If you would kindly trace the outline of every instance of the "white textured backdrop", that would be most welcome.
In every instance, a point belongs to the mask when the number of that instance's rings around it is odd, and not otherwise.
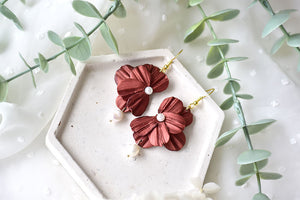
[[[262,181],[263,191],[275,200],[280,199],[300,200],[300,193],[296,188],[299,183],[300,151],[300,126],[298,122],[300,118],[300,73],[296,72],[296,67],[299,57],[295,50],[285,46],[274,56],[268,55],[272,44],[281,34],[278,30],[265,39],[259,37],[269,17],[266,11],[258,4],[247,10],[250,1],[229,0],[225,1],[207,0],[202,4],[207,14],[226,8],[236,8],[241,10],[240,16],[230,22],[213,23],[218,37],[239,39],[240,43],[231,45],[229,56],[247,56],[250,60],[229,64],[234,77],[241,79],[242,93],[250,93],[255,97],[252,101],[242,101],[248,123],[266,118],[275,118],[277,122],[259,134],[252,137],[255,148],[271,150],[272,154],[266,169],[281,173],[284,177],[278,181]],[[48,75],[35,70],[38,88],[33,88],[29,74],[10,83],[7,103],[0,103],[0,172],[0,199],[10,200],[19,199],[85,199],[86,197],[73,180],[49,152],[44,144],[45,133],[71,75],[68,67],[61,58],[51,63]],[[118,41],[121,53],[147,49],[168,48],[175,53],[183,47],[184,51],[179,59],[183,64],[204,88],[215,87],[219,89],[212,97],[219,105],[227,97],[221,93],[224,83],[221,78],[216,80],[208,80],[206,76],[210,68],[205,63],[205,56],[208,50],[206,43],[211,37],[208,31],[204,32],[203,36],[190,44],[183,44],[183,37],[186,29],[202,18],[197,8],[187,9],[183,0],[177,4],[172,0],[157,1],[141,0],[137,3],[132,0],[124,1],[128,16],[124,19],[110,18],[108,22]],[[70,0],[30,0],[25,7],[21,2],[9,1],[6,5],[13,10],[20,19],[25,28],[24,32],[19,31],[11,22],[0,16],[0,74],[8,78],[27,68],[18,57],[18,51],[30,62],[40,52],[49,56],[60,50],[47,39],[47,30],[54,30],[62,36],[77,33],[73,27],[73,21],[81,22],[88,30],[95,22],[77,14],[72,9]],[[206,178],[207,182],[214,181],[223,188],[214,199],[250,199],[257,190],[255,178],[242,187],[237,187],[233,184],[238,176],[238,167],[236,160],[238,154],[246,149],[246,143],[241,133],[224,146],[216,149]],[[300,3],[296,0],[270,0],[275,10],[291,8],[300,9]],[[98,32],[93,44],[93,55],[106,54],[111,53]],[[239,125],[233,110],[226,111],[226,118],[223,128],[223,132]],[[300,12],[292,14],[292,19],[285,24],[290,32],[300,32],[299,24]],[[92,1],[105,12],[106,5],[104,1]]]

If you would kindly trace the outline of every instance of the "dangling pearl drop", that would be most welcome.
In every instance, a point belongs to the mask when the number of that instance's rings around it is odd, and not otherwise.
[[[115,110],[112,117],[113,119],[113,121],[118,122],[122,120],[124,116],[124,113],[120,110]]]

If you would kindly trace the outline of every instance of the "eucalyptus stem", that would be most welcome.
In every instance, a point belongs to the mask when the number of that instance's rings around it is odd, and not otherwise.
[[[112,15],[118,7],[120,3],[120,0],[116,0],[114,4],[112,5],[108,11],[103,17],[101,21],[90,31],[86,34],[89,36],[93,34],[105,21],[108,17]],[[86,38],[83,37],[73,44],[69,46],[64,48],[65,49],[45,60],[48,62],[49,62],[56,59],[58,57],[74,47],[80,43]],[[32,71],[37,68],[40,67],[40,64],[37,64],[24,71],[6,80],[6,82],[9,82]],[[6,3],[7,0],[5,0]]]
[[[232,95],[234,102],[234,107],[237,114],[242,127],[247,144],[249,149],[252,150],[254,149],[251,140],[247,125],[242,106],[236,94],[236,92],[234,88],[232,80],[232,76],[227,61],[224,61],[224,65],[228,78],[231,89]],[[256,175],[259,193],[261,193],[262,189],[261,188],[261,180],[259,174],[259,170],[256,162],[254,163],[253,163]],[[208,27],[210,31],[210,32],[215,40],[218,39],[218,38],[209,20],[204,21]],[[198,7],[203,18],[207,18],[207,16],[199,3]],[[226,60],[226,58],[223,52],[219,46],[217,46],[218,52],[219,50],[220,55],[223,60]]]
[[[271,16],[275,15],[276,14],[273,9],[271,5],[268,0],[259,0],[260,4],[268,11]],[[288,38],[290,37],[290,35],[286,29],[283,25],[280,25],[279,27],[282,33]],[[293,47],[299,52],[300,54],[300,48],[298,47]]]
[[[9,0],[4,0],[0,3],[3,5]]]

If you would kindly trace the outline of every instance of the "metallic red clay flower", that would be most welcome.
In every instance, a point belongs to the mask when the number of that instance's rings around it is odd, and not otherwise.
[[[172,151],[177,151],[181,149],[184,145],[186,141],[186,138],[183,132],[184,128],[192,123],[193,119],[193,116],[189,109],[187,110],[183,105],[182,101],[174,97],[170,97],[165,99],[161,104],[158,110],[158,114],[155,116],[148,116],[137,118],[132,121],[130,125],[133,132],[133,136],[137,144],[143,148],[147,148],[155,146],[164,146],[168,149]]]
[[[117,90],[119,95],[116,100],[116,104],[122,111],[127,112],[132,112],[133,115],[138,116],[142,115],[146,109],[148,105],[149,101],[149,96],[154,92],[161,92],[165,90],[168,86],[169,82],[168,78],[158,67],[148,64],[147,64],[134,67],[127,65],[122,66],[116,73],[115,76],[115,81],[117,85]]]

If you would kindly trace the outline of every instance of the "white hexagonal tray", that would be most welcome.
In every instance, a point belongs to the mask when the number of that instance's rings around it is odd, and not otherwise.
[[[174,57],[169,50],[157,50],[143,51],[125,55],[109,55],[93,57],[85,64],[81,63],[77,66],[78,75],[71,80],[62,102],[54,118],[46,138],[46,143],[49,149],[57,158],[86,193],[90,199],[122,199],[127,198],[134,194],[143,194],[153,191],[160,193],[171,193],[193,189],[190,179],[198,176],[202,184],[213,152],[215,142],[218,135],[225,115],[210,97],[205,98],[199,105],[192,110],[194,117],[193,123],[184,130],[187,140],[185,146],[179,152],[172,152],[163,147],[158,147],[147,149],[142,149],[141,155],[134,159],[128,159],[127,150],[134,142],[129,124],[135,117],[130,113],[126,113],[124,118],[121,122],[115,123],[109,120],[116,108],[115,101],[117,96],[116,85],[114,81],[114,74],[121,65],[128,64],[135,66],[148,63],[161,67]],[[205,91],[176,59],[166,73],[170,81],[168,89],[163,92],[151,95],[149,105],[144,115],[155,115],[160,104],[164,98],[174,96],[182,100],[185,106],[192,102],[201,96],[206,95]]]

